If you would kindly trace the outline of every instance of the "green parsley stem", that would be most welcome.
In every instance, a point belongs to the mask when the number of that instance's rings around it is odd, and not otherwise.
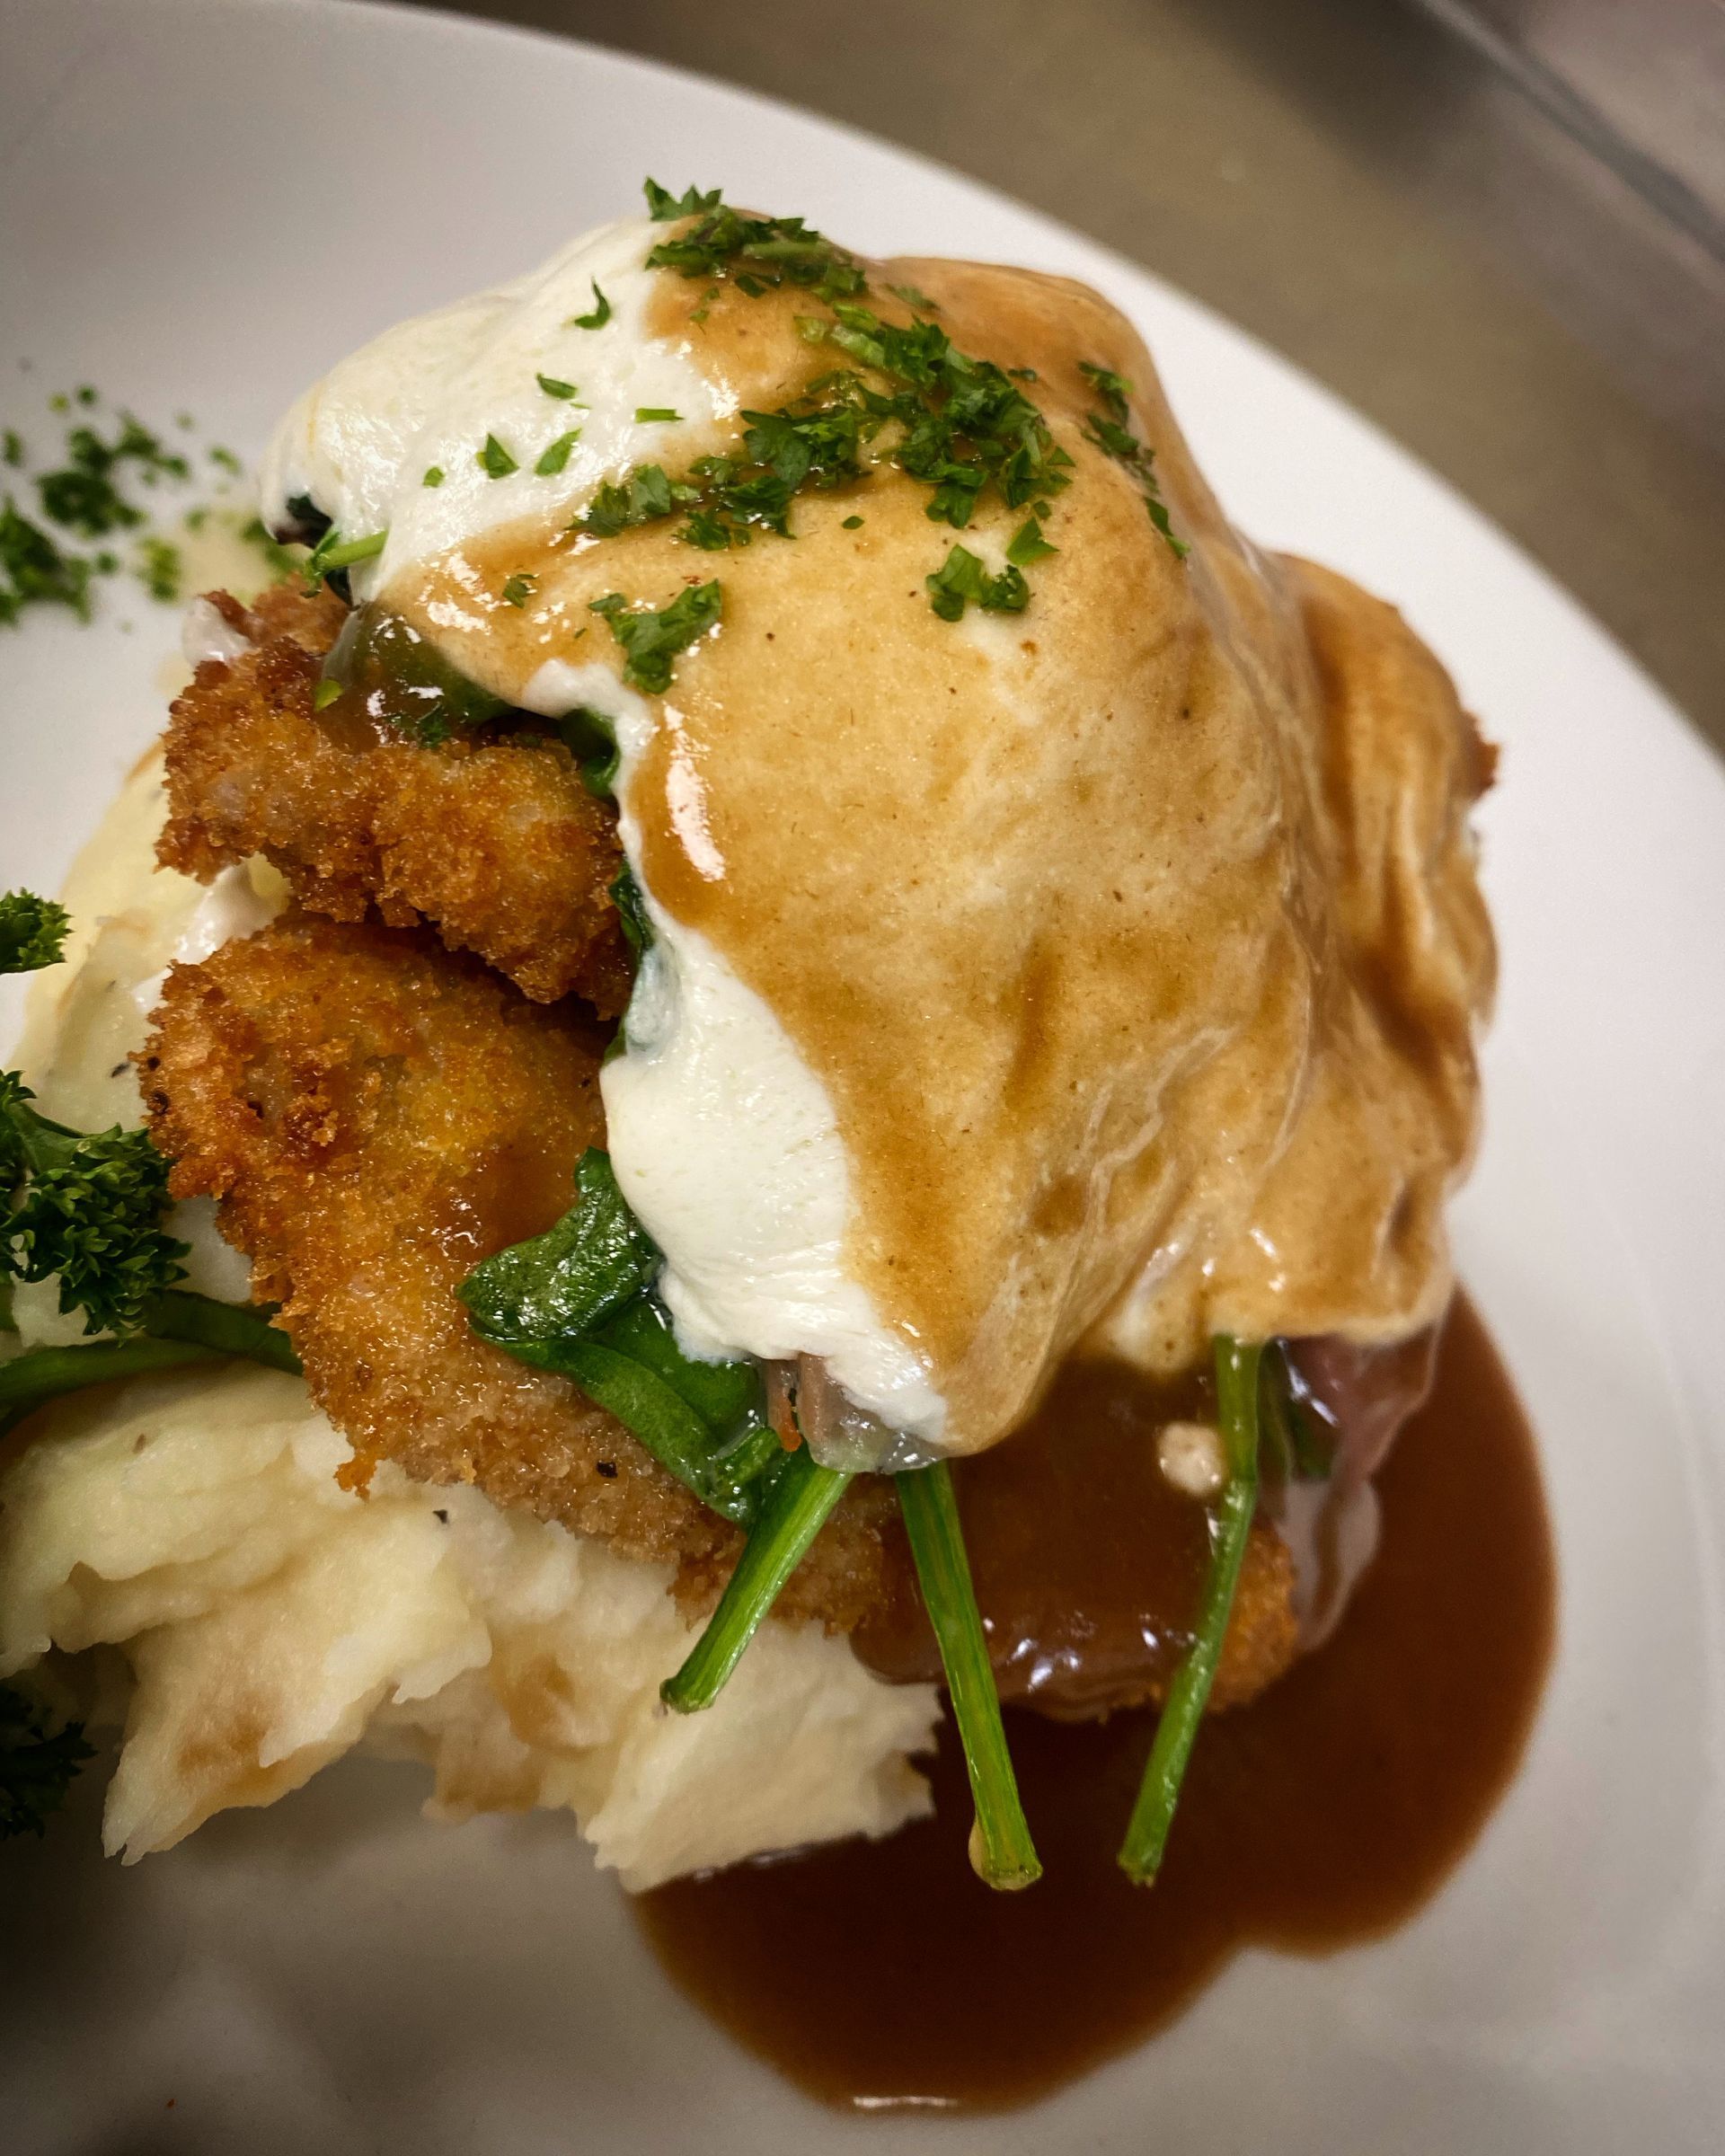
[[[32,1349],[0,1364],[0,1436],[50,1400],[99,1383],[160,1373],[212,1360],[242,1357],[294,1374],[302,1367],[285,1333],[270,1324],[267,1313],[256,1308],[229,1305],[188,1292],[169,1289],[152,1299],[144,1311],[144,1332],[126,1339]]]
[[[972,1865],[986,1885],[1013,1890],[1034,1883],[1042,1872],[1016,1788],[986,1638],[975,1595],[950,1469],[944,1462],[895,1477],[899,1502],[925,1607],[935,1632],[965,1756],[976,1812],[970,1851]]]
[[[818,1464],[805,1444],[788,1454],[720,1602],[699,1640],[676,1674],[660,1685],[663,1701],[680,1713],[709,1708],[729,1679],[754,1634],[835,1507],[851,1476]]]
[[[301,1374],[302,1366],[285,1331],[271,1323],[268,1312],[252,1306],[233,1305],[187,1291],[169,1289],[154,1298],[144,1312],[143,1330],[153,1339],[197,1346],[226,1356],[243,1357],[292,1374]]]
[[[326,550],[317,549],[314,556],[316,566],[323,572],[349,567],[382,554],[389,535],[386,529],[351,541],[341,542]]]
[[[218,1351],[188,1342],[139,1336],[119,1341],[103,1341],[31,1350],[0,1365],[0,1436],[49,1401],[102,1382],[154,1374],[218,1359]]]
[[[1212,1520],[1210,1554],[1193,1641],[1177,1671],[1163,1708],[1143,1780],[1118,1861],[1135,1884],[1153,1885],[1162,1862],[1182,1783],[1218,1666],[1257,1502],[1259,1435],[1259,1391],[1261,1347],[1220,1334],[1213,1343],[1220,1418],[1228,1476]]]

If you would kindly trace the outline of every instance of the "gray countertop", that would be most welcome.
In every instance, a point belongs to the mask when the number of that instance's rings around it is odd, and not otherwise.
[[[1725,747],[1725,266],[1703,225],[1673,216],[1632,156],[1602,155],[1580,106],[1535,68],[1511,73],[1453,27],[1458,0],[470,0],[462,12],[562,31],[744,84],[938,156],[1109,243],[1250,329],[1367,412],[1477,502],[1587,605]]]

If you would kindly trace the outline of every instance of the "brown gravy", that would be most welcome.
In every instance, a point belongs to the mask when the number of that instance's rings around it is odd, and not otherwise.
[[[1002,1698],[1072,1719],[1156,1701],[1187,1648],[1208,1557],[1208,1514],[1201,1501],[1175,1490],[1161,1467],[1156,1439],[1167,1422],[1215,1420],[1215,1386],[1208,1367],[1161,1384],[1110,1360],[1075,1359],[1066,1364],[1031,1419],[1005,1444],[954,1463],[953,1473],[977,1595]],[[1251,1696],[1291,1660],[1302,1638],[1301,1613],[1343,1596],[1373,1545],[1376,1501],[1366,1494],[1363,1542],[1352,1562],[1336,1547],[1361,1509],[1361,1488],[1430,1386],[1432,1334],[1391,1348],[1361,1349],[1335,1339],[1296,1343],[1296,1356],[1335,1440],[1330,1477],[1291,1492],[1267,1459],[1260,1518],[1249,1547],[1216,1691],[1219,1705]],[[893,1533],[892,1596],[853,1637],[860,1657],[889,1682],[938,1681],[941,1663],[900,1535]]]
[[[1148,1719],[1135,1713],[1076,1727],[1010,1711],[1008,1734],[1046,1878],[1021,1895],[993,1895],[974,1878],[964,1855],[970,1815],[961,1761],[949,1734],[933,1767],[938,1815],[877,1845],[860,1842],[659,1888],[635,1904],[645,1932],[675,1983],[740,2041],[813,2096],[838,2106],[923,2099],[978,2110],[1026,2104],[1148,2037],[1182,2009],[1242,1946],[1319,1954],[1381,1934],[1414,1915],[1470,1846],[1516,1769],[1540,1695],[1554,1635],[1555,1566],[1532,1435],[1480,1318],[1459,1300],[1444,1331],[1433,1391],[1378,1474],[1383,1541],[1333,1639],[1255,1702],[1210,1721],[1199,1745],[1163,1876],[1151,1892],[1129,1887],[1113,1862],[1149,1739]]]

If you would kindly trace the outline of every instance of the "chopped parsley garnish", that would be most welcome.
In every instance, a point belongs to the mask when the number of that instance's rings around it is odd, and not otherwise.
[[[908,305],[924,312],[940,312],[939,304],[914,286],[907,283],[895,283],[888,286],[887,290]]]
[[[501,595],[505,603],[515,608],[523,608],[536,588],[538,578],[528,572],[518,572],[509,577],[504,583]]]
[[[129,415],[122,415],[119,431],[112,442],[106,442],[89,426],[74,427],[66,437],[66,466],[39,477],[36,483],[43,512],[53,521],[90,539],[142,524],[145,516],[119,492],[115,473],[128,464],[149,484],[164,474],[183,482],[190,470],[184,457],[164,449],[157,437]]]
[[[891,453],[900,469],[934,490],[926,514],[962,529],[990,489],[1011,508],[1054,493],[1070,483],[1071,457],[1057,445],[1040,411],[995,364],[960,352],[938,325],[920,322],[906,327],[887,323],[866,307],[840,302],[829,339],[856,359],[900,386],[886,397],[864,389],[863,402],[871,413],[901,425],[904,436]]]
[[[572,317],[571,326],[590,331],[601,329],[612,317],[611,303],[597,286],[596,280],[591,280],[591,288],[596,305],[590,312]]]
[[[776,412],[744,411],[743,455],[712,455],[697,460],[682,487],[673,489],[674,499],[691,508],[682,537],[706,552],[748,543],[755,526],[790,536],[789,512],[793,497],[806,489],[827,490],[863,477],[860,454],[873,422],[855,401],[812,402]]]
[[[14,429],[7,428],[0,437],[0,461],[13,468],[21,467],[24,460],[24,446],[21,436]]]
[[[316,683],[313,694],[313,707],[314,711],[326,711],[342,695],[342,684],[333,677],[324,676]]]
[[[941,570],[924,579],[933,610],[942,620],[956,622],[962,617],[968,602],[973,602],[987,612],[1021,613],[1029,602],[1029,588],[1019,568],[1010,565],[996,576],[991,576],[981,560],[960,543],[953,545]]]
[[[243,468],[240,459],[231,449],[220,445],[212,445],[208,452],[210,462],[234,476],[242,475]]]
[[[642,184],[650,217],[655,221],[672,221],[686,216],[698,216],[719,206],[721,200],[721,190],[702,192],[691,185],[681,197],[676,197],[649,176]]]
[[[716,552],[748,543],[755,526],[789,536],[788,511],[794,496],[804,488],[828,488],[862,477],[859,451],[875,424],[855,399],[807,404],[774,413],[746,411],[742,455],[714,455],[696,460],[686,479],[673,482],[659,464],[636,466],[624,481],[602,485],[575,527],[599,538],[681,512],[686,517],[681,537],[703,551]]]
[[[1080,362],[1080,370],[1101,397],[1105,410],[1087,415],[1084,437],[1123,467],[1137,483],[1150,520],[1179,560],[1189,553],[1189,545],[1176,535],[1154,470],[1154,452],[1132,433],[1127,424],[1131,383],[1116,372],[1090,362]]]
[[[1087,416],[1084,428],[1085,437],[1115,459],[1129,465],[1143,453],[1142,446],[1128,429],[1105,414],[1092,412]]]
[[[569,401],[576,397],[578,393],[578,384],[538,373],[535,378],[542,392],[547,396],[559,401]]]
[[[862,527],[865,520],[862,516],[854,514],[843,519],[841,528],[847,530],[853,530]]]
[[[1008,562],[1022,568],[1031,566],[1058,552],[1057,549],[1044,538],[1039,517],[1033,514],[1014,534],[1005,551]]]
[[[1079,369],[1102,398],[1110,417],[1122,424],[1128,419],[1128,401],[1132,393],[1130,382],[1118,373],[1092,362],[1080,361]]]
[[[791,502],[804,488],[828,488],[866,478],[863,452],[884,431],[887,457],[931,490],[927,516],[962,529],[990,491],[1013,508],[1046,499],[1068,484],[1072,459],[1055,442],[1040,412],[998,367],[960,352],[937,325],[890,325],[866,308],[838,303],[836,322],[815,327],[889,382],[881,390],[854,371],[841,369],[818,378],[803,399],[777,412],[746,411],[742,453],[703,456],[676,482],[659,464],[639,465],[622,482],[603,485],[574,527],[598,537],[680,513],[686,542],[710,552],[748,543],[756,526],[789,537]],[[1021,611],[1030,596],[1016,560],[999,577],[989,577],[975,556],[960,548],[929,583],[942,618],[959,619],[969,599],[995,611]],[[1022,549],[1048,543],[1026,526],[1013,539]]]
[[[699,499],[697,491],[690,488],[675,489],[663,469],[656,464],[636,466],[622,482],[606,482],[597,489],[585,513],[571,526],[597,537],[614,537],[618,532],[668,516],[677,507],[689,505]]]
[[[675,409],[663,407],[638,407],[635,411],[635,420],[637,424],[658,423],[680,423],[681,415]]]
[[[161,603],[172,603],[182,596],[183,562],[180,549],[167,540],[153,536],[140,541],[137,573],[150,596]]]
[[[444,467],[434,464],[426,469],[423,474],[421,483],[424,488],[434,488],[441,486],[444,482],[446,476]]]
[[[0,897],[0,974],[13,975],[35,971],[61,960],[64,942],[69,928],[69,918],[61,905],[21,888]]]
[[[650,214],[659,222],[686,216],[699,219],[688,231],[657,244],[646,257],[646,267],[673,269],[686,278],[730,279],[751,297],[788,285],[810,289],[826,299],[856,295],[867,288],[863,272],[853,256],[798,219],[749,216],[724,204],[719,190],[703,193],[692,188],[677,199],[650,180],[645,184]]]
[[[13,624],[28,604],[64,605],[81,621],[90,618],[89,586],[93,564],[78,556],[64,552],[48,533],[20,513],[9,495],[0,506],[0,625]]]
[[[829,305],[833,319],[798,314],[794,325],[806,342],[832,342],[854,364],[816,379],[802,397],[778,413],[747,412],[743,455],[703,456],[678,480],[650,464],[601,488],[575,528],[603,538],[631,526],[680,514],[685,542],[709,552],[748,543],[756,526],[790,537],[790,503],[801,488],[867,479],[863,450],[884,437],[876,454],[928,488],[927,517],[963,531],[988,499],[1031,513],[1007,543],[1005,569],[992,576],[977,555],[957,545],[926,585],[941,618],[957,622],[970,603],[994,612],[1022,612],[1030,596],[1023,570],[1057,552],[1041,528],[1053,497],[1070,484],[1075,463],[1021,384],[1038,380],[1033,367],[1006,368],[961,351],[933,321],[891,323],[856,298],[867,287],[861,264],[797,218],[751,217],[727,206],[718,191],[690,189],[678,198],[650,180],[645,193],[655,220],[691,219],[686,229],[651,248],[646,265],[712,281],[728,278],[748,295],[795,285]],[[1131,471],[1156,529],[1181,556],[1154,475],[1154,455],[1127,429],[1128,384],[1113,371],[1086,362],[1083,371],[1104,406],[1087,419],[1084,437]],[[888,288],[908,306],[937,312],[925,293],[902,283]],[[639,421],[676,416],[642,407]]]
[[[615,592],[589,603],[591,611],[605,617],[625,656],[624,680],[648,694],[664,694],[670,685],[674,658],[719,622],[722,608],[722,590],[718,580],[686,587],[669,605],[659,610],[631,606],[623,595]]]
[[[566,466],[574,445],[582,431],[578,428],[570,429],[554,439],[541,454],[535,464],[535,473],[542,476],[551,476],[561,473]]]
[[[488,432],[483,446],[475,455],[475,460],[492,480],[501,479],[517,472],[519,468],[517,459],[494,434]]]

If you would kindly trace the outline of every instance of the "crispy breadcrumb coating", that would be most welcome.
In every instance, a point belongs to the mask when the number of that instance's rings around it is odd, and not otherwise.
[[[603,1015],[617,1014],[630,993],[627,953],[608,888],[622,861],[612,810],[588,793],[568,749],[547,738],[483,742],[457,737],[434,748],[393,738],[348,747],[318,720],[312,702],[322,660],[348,612],[338,596],[284,583],[263,594],[249,612],[224,593],[210,602],[254,647],[230,663],[207,659],[172,708],[165,745],[170,816],[157,852],[162,864],[207,882],[223,868],[261,853],[284,874],[302,906],[345,921],[362,921],[372,908],[394,927],[432,922],[449,948],[477,951],[537,1002],[579,992]]]
[[[228,943],[203,964],[172,968],[139,1074],[155,1144],[174,1160],[173,1193],[217,1197],[224,1233],[252,1259],[254,1294],[279,1304],[316,1401],[356,1447],[358,1480],[382,1457],[429,1482],[475,1482],[492,1498],[606,1539],[628,1555],[677,1564],[679,1594],[709,1601],[733,1564],[740,1538],[568,1381],[530,1369],[474,1336],[454,1289],[482,1258],[551,1224],[570,1204],[578,1155],[605,1137],[597,1075],[603,1035],[571,1004],[545,1009],[474,961],[445,953],[429,934],[289,915],[252,938]],[[887,1494],[860,1487],[831,1523],[786,1595],[783,1613],[849,1628],[880,1595],[885,1564],[877,1524]]]

